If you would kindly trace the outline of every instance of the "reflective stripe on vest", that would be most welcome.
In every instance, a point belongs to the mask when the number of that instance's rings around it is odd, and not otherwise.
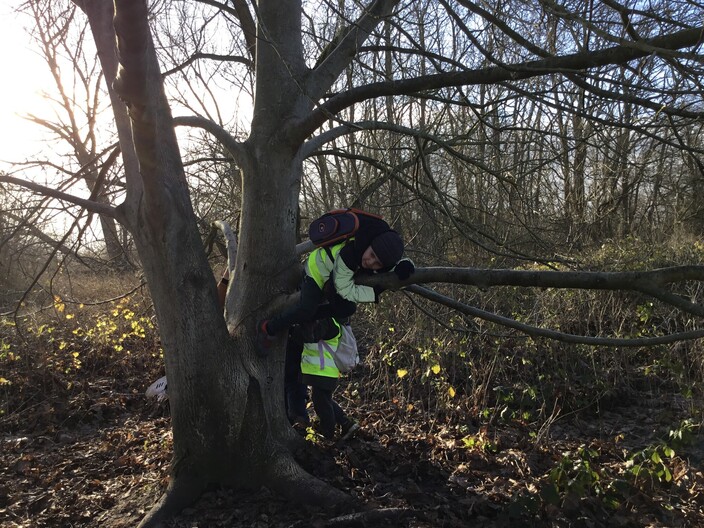
[[[306,270],[308,275],[313,278],[317,285],[322,289],[324,284],[331,276],[334,264],[334,260],[340,251],[349,241],[354,240],[354,237],[329,248],[318,248],[311,252],[306,262]],[[328,251],[333,255],[331,261]]]
[[[340,341],[339,324],[335,321],[338,331],[337,336],[331,339],[310,343],[305,343],[301,358],[301,370],[302,374],[306,374],[326,377],[339,378],[340,374],[339,370],[336,365],[332,354],[336,351]]]

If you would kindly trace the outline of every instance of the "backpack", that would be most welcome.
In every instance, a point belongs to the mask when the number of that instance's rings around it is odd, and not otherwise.
[[[340,241],[353,237],[359,228],[359,216],[362,215],[379,219],[384,217],[353,208],[334,210],[327,212],[312,222],[309,227],[309,238],[316,247],[325,247],[330,246]]]
[[[321,358],[321,369],[323,362],[323,353],[322,348],[326,348],[332,356],[336,366],[341,373],[346,373],[352,370],[360,361],[356,339],[349,324],[340,324],[340,336],[337,350],[333,350],[328,343],[323,340],[318,342],[318,347]]]

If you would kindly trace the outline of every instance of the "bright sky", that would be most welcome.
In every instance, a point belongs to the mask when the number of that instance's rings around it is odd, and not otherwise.
[[[0,169],[7,166],[1,162],[8,160],[23,160],[42,146],[38,133],[38,127],[21,119],[19,115],[30,113],[42,113],[39,109],[45,105],[40,94],[43,87],[50,81],[46,66],[35,52],[30,50],[31,42],[30,37],[24,32],[23,25],[27,23],[27,18],[17,17],[11,10],[20,2],[16,0],[4,0],[0,5]]]
[[[10,172],[12,170],[7,162],[20,162],[32,157],[48,157],[41,152],[49,148],[43,139],[48,133],[45,129],[22,118],[30,113],[50,120],[56,115],[52,105],[43,97],[42,92],[56,93],[56,88],[45,61],[40,55],[32,38],[24,29],[33,21],[28,15],[18,16],[13,10],[25,0],[0,0],[0,171]],[[251,107],[246,96],[242,96],[241,101],[232,97],[232,87],[227,87],[223,97],[217,99],[225,116],[230,114],[237,115],[238,121],[244,127],[251,121]],[[175,107],[174,115],[183,115],[183,111]],[[217,86],[213,85],[209,91],[219,94]],[[236,108],[228,108],[228,104],[237,104]]]

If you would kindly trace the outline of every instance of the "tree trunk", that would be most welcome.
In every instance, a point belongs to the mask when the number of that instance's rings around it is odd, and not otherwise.
[[[98,56],[105,80],[117,131],[129,193],[133,193],[142,187],[134,184],[139,181],[139,163],[136,156],[127,108],[113,88],[113,83],[116,77],[118,64],[115,37],[113,26],[114,7],[112,3],[99,0],[75,0],[76,5],[86,14],[96,47]],[[129,258],[126,251],[126,247],[121,241],[113,219],[107,218],[101,215],[100,219],[106,245],[108,256],[111,262],[119,267],[129,264]]]
[[[228,329],[217,301],[215,283],[200,239],[152,41],[143,0],[117,0],[115,25],[120,53],[120,72],[114,85],[129,109],[136,154],[139,160],[142,195],[132,195],[123,205],[126,222],[134,237],[154,303],[165,353],[174,442],[174,457],[169,491],[143,522],[144,527],[156,525],[197,498],[207,485],[222,484],[245,487],[267,486],[295,500],[337,505],[349,497],[306,474],[293,459],[288,448],[295,437],[283,413],[283,340],[265,358],[257,355],[254,344],[256,321],[267,314],[273,297],[296,284],[299,263],[294,253],[298,190],[302,163],[293,161],[296,153],[281,122],[301,111],[303,97],[291,97],[299,91],[271,78],[258,82],[252,134],[240,153],[243,182],[243,197],[239,247],[228,302]],[[292,16],[275,17],[286,27],[267,26],[269,33],[258,38],[257,63],[271,77],[277,72],[294,85],[290,72],[303,64],[301,52],[287,47],[291,55],[280,56],[273,36],[301,30],[294,23],[301,7],[292,2]],[[288,10],[288,3],[260,2],[260,17],[265,18],[268,10]]]

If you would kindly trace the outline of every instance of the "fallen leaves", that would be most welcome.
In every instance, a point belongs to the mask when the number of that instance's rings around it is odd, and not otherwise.
[[[344,445],[322,444],[315,447],[312,459],[304,464],[310,473],[357,497],[369,509],[404,512],[388,526],[407,526],[412,528],[521,525],[546,526],[570,523],[570,515],[578,515],[584,526],[599,526],[608,523],[615,526],[704,526],[701,504],[704,490],[704,475],[683,451],[670,460],[671,482],[666,486],[653,486],[648,492],[638,491],[616,510],[609,510],[600,496],[554,498],[558,506],[544,500],[550,472],[565,454],[587,444],[596,454],[591,461],[604,480],[619,478],[628,485],[628,454],[656,441],[658,426],[652,405],[668,406],[660,394],[660,402],[644,400],[601,414],[598,419],[562,420],[553,424],[541,445],[533,442],[526,421],[486,422],[469,413],[433,414],[424,402],[400,397],[393,401],[345,402],[349,413],[363,424],[359,437]],[[114,528],[136,525],[166,488],[173,445],[166,405],[153,407],[127,385],[117,392],[120,380],[76,380],[73,389],[55,394],[24,412],[22,421],[9,422],[18,430],[0,440],[0,525],[16,528],[67,526]],[[246,493],[221,490],[211,493],[169,525],[173,528],[199,526],[288,528],[294,526],[327,526],[331,519],[322,512],[287,503],[267,491]]]

